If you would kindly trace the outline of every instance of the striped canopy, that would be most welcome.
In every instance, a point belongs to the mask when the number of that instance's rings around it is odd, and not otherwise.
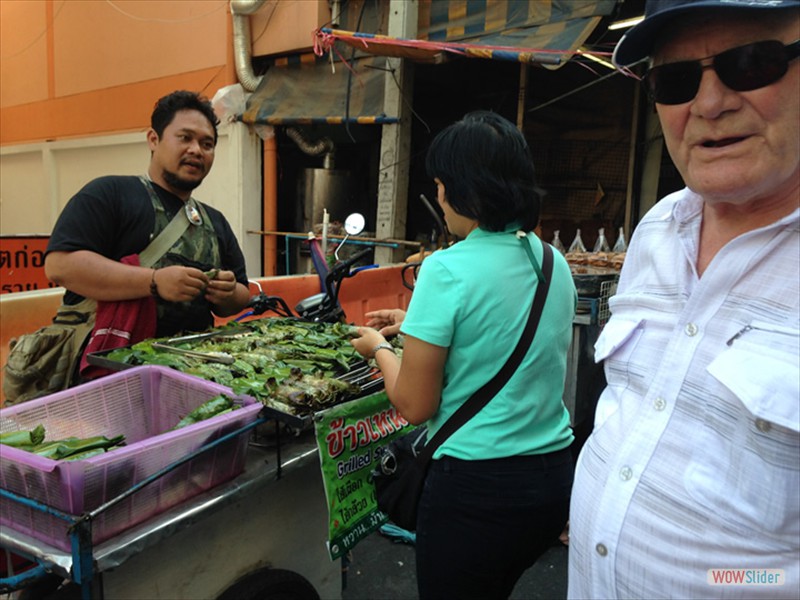
[[[548,68],[557,68],[567,63],[586,40],[602,19],[613,11],[618,0],[422,0],[419,5],[418,32],[416,39],[402,39],[370,33],[329,29],[322,29],[317,34],[319,47],[327,51],[335,41],[341,41],[348,45],[371,54],[406,58],[422,62],[435,62],[444,52],[467,57],[537,63]]]
[[[618,0],[420,0],[417,39],[401,39],[373,33],[334,29],[322,29],[316,32],[315,53],[291,60],[284,66],[275,65],[266,73],[259,87],[249,100],[241,121],[252,124],[286,125],[293,124],[380,124],[397,122],[397,116],[382,113],[387,57],[400,57],[422,62],[437,62],[447,55],[535,63],[554,70],[565,64],[576,54],[603,17],[610,15]],[[357,59],[346,61],[337,40],[357,50]],[[348,15],[343,22],[355,24],[354,15]],[[374,30],[385,30],[385,24],[373,25]],[[346,7],[354,10],[358,3],[347,3]],[[368,7],[380,6],[364,0]]]
[[[274,66],[265,75],[258,88],[247,101],[246,111],[241,117],[242,121],[249,124],[284,125],[340,124],[376,124],[397,123],[397,117],[383,114],[385,57],[364,57],[348,62],[321,60],[311,54],[284,66]]]

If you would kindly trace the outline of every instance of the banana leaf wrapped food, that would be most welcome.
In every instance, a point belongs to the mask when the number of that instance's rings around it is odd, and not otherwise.
[[[44,426],[40,424],[31,430],[15,431],[0,434],[0,444],[4,444],[54,460],[79,460],[105,452],[124,444],[125,436],[121,435],[110,438],[103,436],[94,436],[86,438],[71,437],[58,440],[45,441],[46,435]]]
[[[152,339],[107,353],[105,359],[133,366],[151,364],[166,366],[231,388],[234,393],[248,395],[279,411],[301,416],[329,407],[358,395],[361,386],[341,380],[340,376],[362,360],[349,341],[357,335],[355,327],[341,323],[334,324],[314,323],[282,318],[264,318],[225,325],[195,339]],[[234,357],[233,364],[225,364],[188,355],[166,352],[152,346],[168,343],[178,348],[212,356],[223,354]]]
[[[231,398],[222,393],[205,402],[182,418],[172,430],[175,430],[230,412],[236,408]]]
[[[40,424],[31,430],[23,430],[0,433],[0,443],[15,447],[33,446],[43,443],[46,434],[44,426]]]

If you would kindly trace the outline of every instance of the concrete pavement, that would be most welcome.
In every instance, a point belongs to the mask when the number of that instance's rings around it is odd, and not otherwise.
[[[417,596],[414,546],[396,542],[376,531],[363,540],[353,549],[345,580],[346,586],[342,593],[343,600],[415,600]],[[555,600],[566,598],[567,564],[568,549],[557,542],[521,578],[511,596],[511,600]]]

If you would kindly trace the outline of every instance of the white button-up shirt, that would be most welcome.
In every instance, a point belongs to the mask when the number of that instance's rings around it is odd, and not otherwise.
[[[639,224],[631,242],[616,294],[610,301],[612,316],[595,344],[595,359],[604,360],[608,386],[598,402],[594,430],[580,454],[571,502],[569,576],[570,598],[603,598],[800,597],[800,210],[769,226],[743,234],[720,249],[700,279],[695,269],[702,212],[702,199],[686,189],[662,199]],[[773,585],[713,585],[714,577],[744,577],[745,584],[773,579]],[[772,577],[768,569],[783,569],[783,579]]]

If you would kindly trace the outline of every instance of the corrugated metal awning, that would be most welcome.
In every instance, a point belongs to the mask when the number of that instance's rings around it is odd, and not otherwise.
[[[349,64],[339,61],[332,64],[328,59],[320,59],[311,54],[301,60],[285,66],[273,66],[267,71],[257,89],[247,101],[246,109],[240,120],[249,124],[282,125],[339,124],[376,124],[397,123],[397,117],[383,114],[385,57],[368,56],[356,59]]]

